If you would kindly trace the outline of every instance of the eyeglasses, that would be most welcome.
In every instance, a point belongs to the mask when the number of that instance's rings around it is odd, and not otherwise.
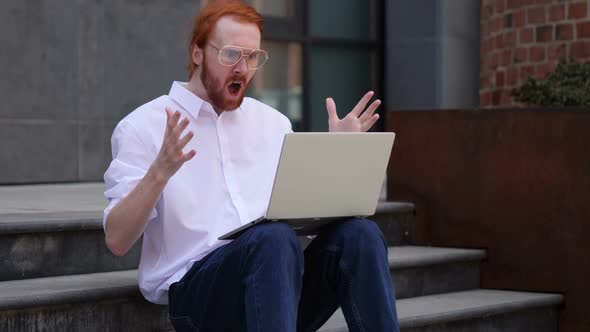
[[[258,69],[264,65],[268,59],[268,54],[266,51],[259,49],[254,49],[249,52],[244,51],[249,49],[231,45],[224,46],[220,49],[211,43],[208,43],[218,51],[218,60],[221,65],[228,66],[233,66],[239,62],[243,57],[246,57],[246,62],[248,69],[253,70]]]

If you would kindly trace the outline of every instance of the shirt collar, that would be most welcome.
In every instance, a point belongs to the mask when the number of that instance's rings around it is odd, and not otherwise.
[[[169,94],[169,96],[173,99],[192,115],[193,115],[195,119],[198,117],[202,107],[208,104],[199,97],[187,89],[187,83],[183,82],[173,81]]]

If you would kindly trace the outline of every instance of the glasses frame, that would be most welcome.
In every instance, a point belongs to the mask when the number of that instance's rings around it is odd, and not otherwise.
[[[265,59],[263,63],[257,67],[251,68],[248,61],[246,59],[246,65],[249,70],[255,70],[259,69],[264,66],[268,60],[269,56],[268,52],[262,49],[250,49],[237,46],[233,45],[224,45],[223,47],[219,48],[214,45],[211,42],[207,43],[218,51],[218,62],[222,65],[228,67],[234,66],[242,60],[242,58],[246,57],[256,51],[260,51],[264,55]],[[221,60],[221,56],[223,49],[228,47],[236,48],[240,50],[242,54],[240,58],[236,62],[232,64],[224,64]],[[245,50],[251,50],[247,53],[245,53]]]

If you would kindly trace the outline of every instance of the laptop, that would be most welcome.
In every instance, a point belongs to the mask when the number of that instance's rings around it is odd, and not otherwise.
[[[316,235],[322,227],[329,223],[352,217],[366,217],[374,214],[377,206],[395,136],[395,133],[370,132],[368,133],[290,133],[285,136],[268,207],[265,215],[219,237],[220,240],[234,239],[250,228],[260,223],[275,222],[287,223],[296,231],[297,235]]]

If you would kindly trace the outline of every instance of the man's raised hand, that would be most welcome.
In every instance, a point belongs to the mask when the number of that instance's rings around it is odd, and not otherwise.
[[[374,114],[381,102],[380,100],[376,100],[370,104],[368,108],[365,108],[367,104],[373,96],[373,91],[368,91],[361,99],[349,114],[346,115],[343,119],[339,119],[336,110],[336,106],[334,101],[331,97],[326,99],[326,106],[329,118],[329,132],[366,132],[374,125],[379,118],[379,114]]]
[[[158,155],[153,165],[159,175],[163,177],[163,180],[168,181],[180,168],[184,163],[190,160],[196,155],[196,151],[192,149],[187,153],[183,153],[183,149],[193,137],[194,133],[190,131],[181,137],[182,132],[185,130],[189,123],[188,117],[179,122],[180,116],[180,111],[173,112],[170,108],[166,108],[166,113],[167,119],[166,128],[162,145]]]

